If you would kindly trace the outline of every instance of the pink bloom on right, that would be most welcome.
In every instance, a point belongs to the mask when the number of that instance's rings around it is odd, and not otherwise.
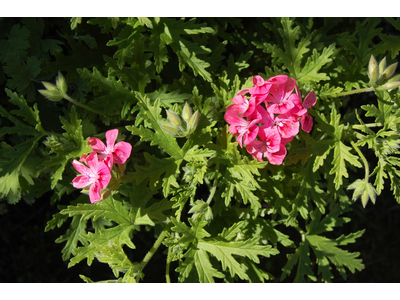
[[[233,104],[228,107],[224,116],[226,121],[230,124],[229,129],[230,133],[237,137],[237,141],[241,147],[246,147],[246,150],[257,160],[261,161],[266,157],[271,164],[282,164],[287,152],[286,145],[291,142],[298,133],[301,125],[302,130],[308,133],[312,130],[313,124],[313,119],[308,113],[308,109],[314,106],[317,100],[313,91],[308,94],[302,103],[302,97],[297,85],[296,80],[285,75],[278,75],[265,80],[258,75],[252,78],[253,87],[239,91],[236,96],[232,99]]]

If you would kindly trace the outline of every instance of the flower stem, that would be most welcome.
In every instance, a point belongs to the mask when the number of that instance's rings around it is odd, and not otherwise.
[[[169,247],[168,250],[167,260],[166,267],[166,272],[165,277],[166,275],[166,281],[167,283],[171,283],[170,280],[169,271],[171,259],[171,247]]]
[[[170,221],[163,229],[161,233],[152,247],[146,255],[140,264],[141,266],[141,270],[145,269],[144,268],[153,256],[160,246],[165,238],[169,230],[173,225],[172,221],[171,223]]]
[[[85,109],[90,111],[101,115],[105,116],[107,115],[100,111],[99,111],[77,101],[65,94],[64,97],[64,98],[72,103]]]
[[[208,206],[211,202],[215,194],[217,187],[218,182],[219,168],[219,163],[216,164],[215,177],[214,184],[211,191],[210,190],[210,194],[207,200],[207,201]]]
[[[336,94],[336,97],[340,97],[354,94],[366,92],[370,92],[374,90],[374,88],[372,87],[368,88],[366,88],[354,90],[346,92]]]
[[[368,163],[365,157],[360,150],[356,144],[352,141],[350,141],[351,144],[358,154],[362,160],[364,164],[365,168],[365,181],[368,182],[369,178],[369,168]]]

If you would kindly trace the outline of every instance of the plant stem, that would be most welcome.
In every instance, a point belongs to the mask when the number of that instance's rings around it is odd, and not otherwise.
[[[215,194],[217,188],[219,171],[219,163],[216,164],[215,177],[214,184],[212,190],[211,189],[210,194],[207,200],[207,202],[208,206],[211,202]]]
[[[171,247],[169,247],[168,250],[167,260],[166,267],[166,281],[167,283],[171,283],[170,280],[169,271],[171,259]]]
[[[172,221],[171,223],[170,221],[163,229],[161,233],[152,247],[146,255],[140,264],[141,266],[141,270],[145,269],[144,268],[153,256],[160,246],[165,238],[169,230],[173,225]]]
[[[99,111],[88,106],[79,102],[78,102],[67,95],[65,93],[64,98],[72,103],[85,109],[90,111],[101,115],[105,116],[107,115],[100,111]]]
[[[369,178],[369,168],[368,163],[365,157],[357,146],[353,141],[350,141],[351,144],[358,154],[362,160],[364,164],[365,168],[365,181],[368,182]]]
[[[340,97],[354,94],[360,93],[373,91],[375,89],[372,87],[368,88],[367,88],[355,90],[350,91],[336,94],[336,97]]]

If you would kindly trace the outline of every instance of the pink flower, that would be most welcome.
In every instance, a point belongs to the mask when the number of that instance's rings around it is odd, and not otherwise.
[[[296,118],[289,114],[282,114],[277,116],[274,120],[274,124],[282,138],[286,138],[284,139],[290,138],[298,134],[299,132],[299,123]]]
[[[72,163],[74,167],[81,175],[76,176],[73,180],[73,187],[78,188],[83,188],[90,185],[89,192],[90,203],[95,203],[101,199],[101,190],[106,188],[110,181],[111,177],[110,171],[107,165],[103,162],[98,160],[97,153],[93,152],[87,156],[85,161],[88,167],[74,159]]]
[[[108,166],[111,171],[113,163],[120,164],[124,164],[129,157],[131,153],[132,147],[129,143],[121,141],[115,144],[118,134],[118,129],[114,129],[106,132],[106,140],[107,146],[99,139],[93,137],[89,139],[89,144],[95,152],[100,154],[99,158],[105,162]]]
[[[268,149],[268,145],[266,141],[254,140],[248,145],[247,145],[246,149],[253,157],[259,161],[263,161],[262,157],[266,157],[270,163],[275,165],[282,164],[285,157],[287,153],[287,151],[285,147],[282,143],[279,145],[279,150],[276,152],[271,153]]]
[[[259,128],[256,123],[260,120],[255,119],[250,122],[241,117],[236,113],[234,109],[228,107],[226,112],[224,116],[226,122],[230,124],[229,128],[229,132],[234,135],[238,135],[237,141],[241,147],[248,144],[256,138],[258,133]]]

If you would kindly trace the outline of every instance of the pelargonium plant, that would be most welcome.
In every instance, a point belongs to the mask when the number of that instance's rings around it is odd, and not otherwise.
[[[326,282],[355,281],[368,269],[366,261],[378,253],[366,254],[365,243],[359,243],[360,237],[372,239],[362,222],[369,219],[363,215],[378,208],[384,215],[390,198],[400,203],[400,75],[395,75],[400,47],[400,22],[392,18],[254,18],[250,21],[238,18],[113,18],[5,18],[0,29],[0,84],[7,86],[0,100],[0,211],[20,201],[34,206],[49,198],[53,216],[47,223],[45,232],[52,230],[59,235],[55,242],[62,244],[62,259],[86,282]],[[105,272],[96,270],[106,264]]]

